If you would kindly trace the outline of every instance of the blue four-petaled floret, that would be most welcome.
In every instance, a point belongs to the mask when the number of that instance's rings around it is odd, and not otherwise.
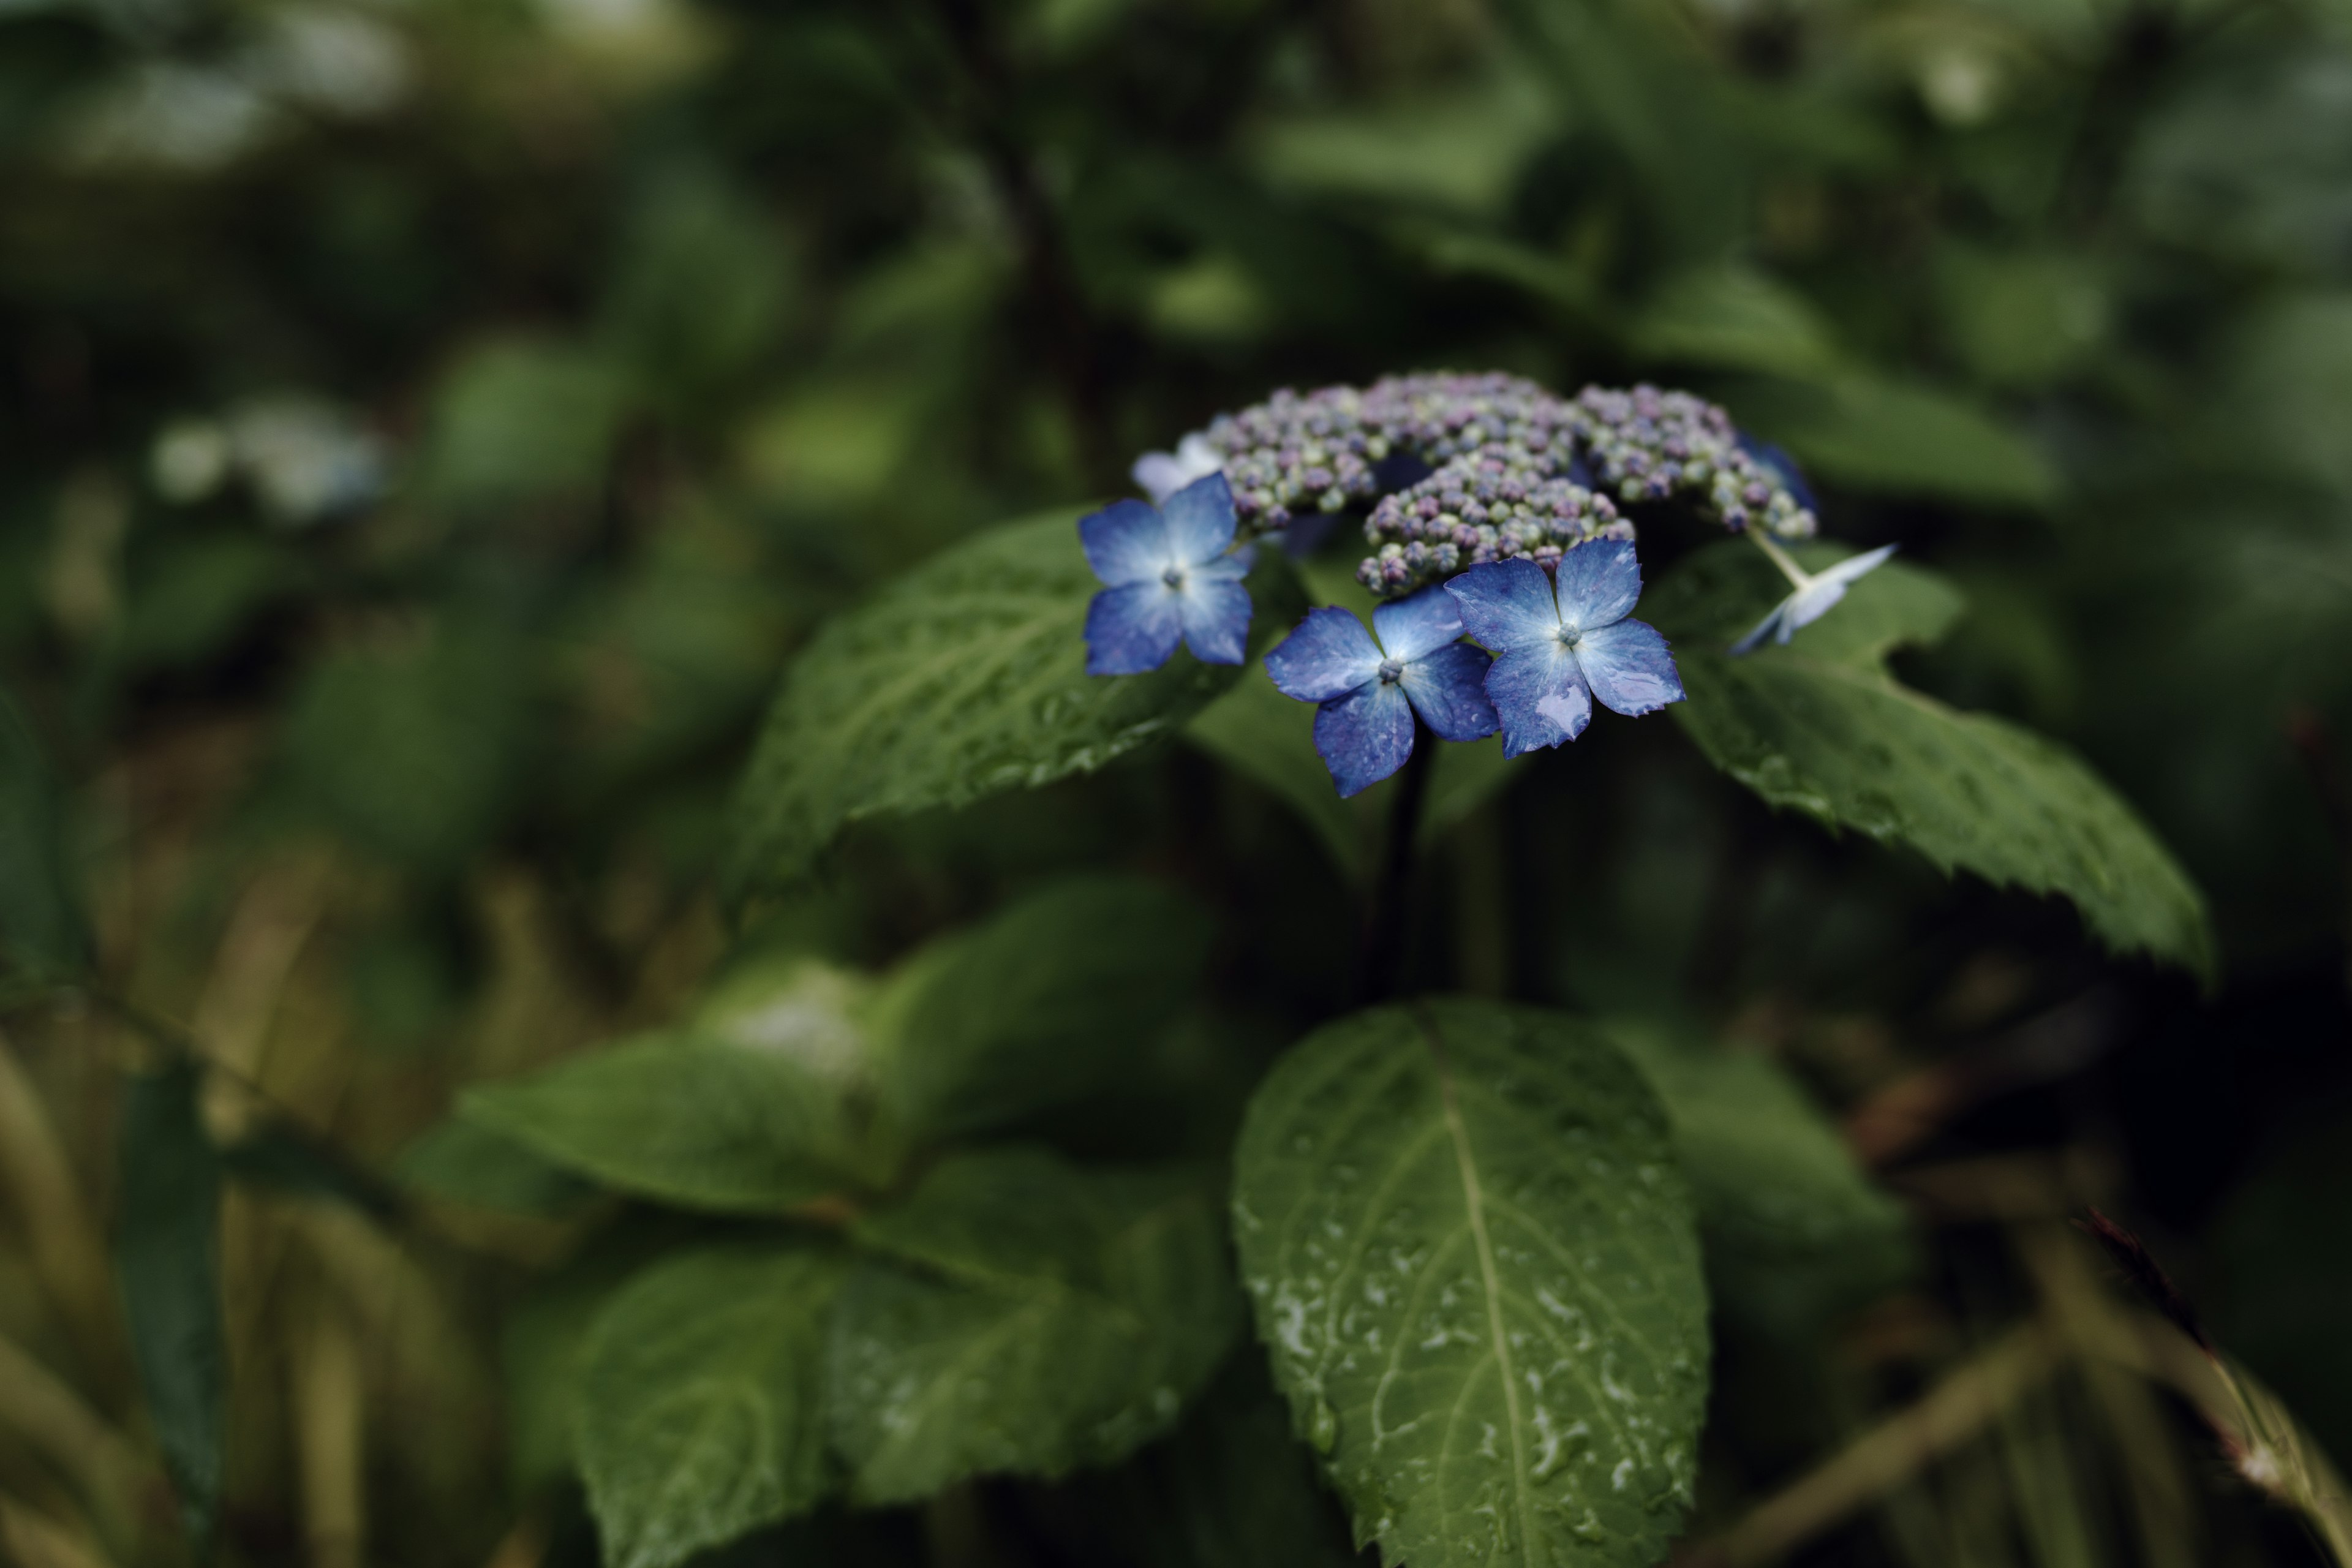
[[[1371,632],[1349,611],[1331,606],[1314,610],[1263,661],[1275,686],[1288,697],[1319,704],[1314,725],[1314,742],[1342,797],[1352,795],[1400,769],[1413,752],[1416,714],[1439,738],[1468,742],[1496,733],[1499,721],[1482,685],[1491,661],[1488,654],[1460,641],[1465,627],[1454,602],[1440,586],[1374,608]]]
[[[1251,547],[1234,548],[1235,511],[1230,489],[1223,474],[1210,474],[1169,496],[1161,508],[1126,499],[1080,520],[1081,544],[1097,576],[1107,586],[1090,601],[1085,628],[1089,675],[1129,675],[1158,669],[1172,656],[1180,639],[1205,664],[1241,664],[1253,605],[1241,580],[1251,565]]]
[[[1476,565],[1445,584],[1469,634],[1496,654],[1484,686],[1500,721],[1507,757],[1575,739],[1588,724],[1593,700],[1623,715],[1645,715],[1685,696],[1664,637],[1647,624],[1627,618],[1638,599],[1643,581],[1632,542],[1600,539],[1566,551],[1553,574],[1524,557]]]

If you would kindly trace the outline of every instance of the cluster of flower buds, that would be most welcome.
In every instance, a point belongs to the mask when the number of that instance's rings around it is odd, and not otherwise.
[[[1723,410],[1691,395],[1640,385],[1627,392],[1588,388],[1570,400],[1509,374],[1438,373],[1385,378],[1364,389],[1336,385],[1303,396],[1287,390],[1235,415],[1219,416],[1203,434],[1205,445],[1222,458],[1244,534],[1281,532],[1299,515],[1371,505],[1365,530],[1375,552],[1360,568],[1360,577],[1380,596],[1396,598],[1481,563],[1525,557],[1553,565],[1566,550],[1592,539],[1633,536],[1616,504],[1680,498],[1710,510],[1733,530],[1757,526],[1787,539],[1811,536],[1816,519],[1775,464],[1746,444]]]

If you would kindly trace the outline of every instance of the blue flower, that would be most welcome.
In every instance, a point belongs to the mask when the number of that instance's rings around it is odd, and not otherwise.
[[[1173,453],[1152,451],[1135,459],[1129,474],[1156,504],[1164,504],[1170,497],[1204,477],[1223,472],[1225,458],[1199,431],[1183,436]]]
[[[1342,797],[1351,796],[1400,769],[1414,749],[1416,715],[1443,739],[1467,742],[1496,733],[1499,721],[1481,686],[1491,660],[1486,653],[1459,641],[1465,627],[1452,598],[1434,585],[1399,601],[1376,606],[1370,634],[1352,613],[1336,606],[1315,609],[1263,661],[1276,687],[1288,697],[1320,704],[1314,724],[1315,743]]]
[[[1080,520],[1078,531],[1090,565],[1106,587],[1090,601],[1085,630],[1090,675],[1127,675],[1154,670],[1166,663],[1181,639],[1202,663],[1237,665],[1242,662],[1253,605],[1240,580],[1252,563],[1250,548],[1233,549],[1236,513],[1230,489],[1222,473],[1195,480],[1167,499],[1164,510],[1126,499]]]
[[[1731,654],[1744,657],[1769,637],[1786,646],[1795,630],[1818,619],[1844,596],[1847,585],[1886,560],[1897,548],[1891,544],[1848,558],[1818,574],[1807,574],[1759,532],[1751,536],[1790,579],[1794,590],[1760,622],[1728,649]]]
[[[1601,539],[1569,549],[1558,564],[1556,577],[1531,560],[1517,558],[1476,565],[1445,584],[1470,634],[1497,654],[1484,685],[1501,722],[1507,757],[1575,739],[1589,723],[1592,699],[1628,717],[1648,713],[1685,696],[1664,637],[1647,624],[1625,618],[1638,601],[1642,582],[1634,548],[1630,542]]]

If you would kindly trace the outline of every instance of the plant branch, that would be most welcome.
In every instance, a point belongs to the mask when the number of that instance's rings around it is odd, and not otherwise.
[[[1410,893],[1426,796],[1438,743],[1437,739],[1415,715],[1413,749],[1402,772],[1391,807],[1383,859],[1367,912],[1356,990],[1359,1005],[1370,1005],[1393,994],[1401,976],[1411,924]]]

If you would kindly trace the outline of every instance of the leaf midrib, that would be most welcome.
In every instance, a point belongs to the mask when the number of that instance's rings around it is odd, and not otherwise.
[[[1472,1235],[1486,1302],[1491,1342],[1503,1392],[1512,1454],[1511,1484],[1519,1529],[1519,1553],[1523,1562],[1532,1563],[1534,1535],[1527,1489],[1527,1461],[1519,1415],[1516,1371],[1504,1320],[1499,1276],[1485,1218],[1482,1189],[1465,1121],[1461,1114],[1453,1071],[1435,1017],[1424,1009],[1419,1013],[1419,1023],[1428,1046],[1439,1085],[1444,1117],[1464,1188],[1465,1218]]]

